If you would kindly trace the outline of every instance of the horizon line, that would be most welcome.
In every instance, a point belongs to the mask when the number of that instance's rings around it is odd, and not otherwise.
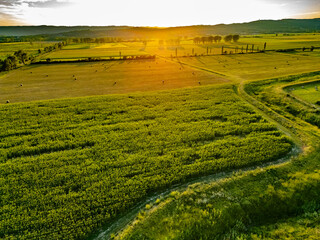
[[[224,25],[243,24],[261,21],[272,21],[293,20],[313,20],[320,19],[319,17],[315,18],[292,18],[272,19],[261,19],[250,21],[241,22],[227,23],[207,24],[199,24],[189,25],[169,26],[165,27],[153,26],[141,26],[121,25],[0,25],[0,27],[121,27],[142,28],[157,28],[161,29],[176,28],[182,27],[203,26],[211,26]]]

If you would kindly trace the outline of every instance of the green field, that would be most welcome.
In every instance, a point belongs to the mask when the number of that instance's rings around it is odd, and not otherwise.
[[[249,45],[249,53],[253,43],[255,51],[258,49],[263,50],[264,44],[266,41],[267,45],[266,50],[273,50],[293,48],[302,48],[304,47],[309,48],[312,46],[319,46],[320,34],[298,34],[295,36],[280,36],[276,37],[275,34],[268,34],[270,35],[248,36],[241,37],[237,43],[227,43],[223,41],[216,43],[194,44],[192,39],[185,40],[181,40],[179,45],[167,43],[164,41],[163,45],[159,45],[159,40],[156,40],[149,42],[144,50],[149,53],[168,57],[172,56],[176,56],[176,48],[177,50],[177,56],[185,56],[192,55],[192,53],[199,55],[207,55],[207,47],[210,54],[221,54],[221,48],[223,45],[228,54],[231,50],[235,54],[235,50],[234,48],[238,47],[239,48],[238,52],[241,52],[241,48],[243,47],[245,52],[246,46]],[[127,46],[130,46],[134,48],[141,48],[142,44],[140,43],[127,43]]]
[[[99,95],[119,93],[125,93],[141,91],[147,91],[164,90],[185,87],[192,87],[201,85],[216,84],[220,84],[228,82],[226,78],[181,65],[167,60],[159,59],[155,60],[148,60],[116,61],[93,63],[66,63],[62,64],[34,65],[13,71],[0,78],[0,102],[5,103],[8,99],[11,102],[18,102],[59,98],[78,97],[94,95]]]
[[[50,46],[56,43],[57,42],[31,42],[33,43],[27,42],[19,42],[17,43],[0,43],[0,60],[1,60],[5,59],[8,55],[12,55],[13,53],[17,51],[22,50],[28,54],[31,55],[37,55],[38,53],[38,49],[42,49],[46,47]]]
[[[4,103],[8,100],[12,102],[18,102],[59,98],[80,97],[94,95],[114,94],[134,92],[164,90],[212,84],[223,84],[232,81],[237,83],[241,81],[263,79],[318,70],[320,66],[317,56],[297,56],[293,54],[277,53],[268,53],[204,56],[174,59],[158,58],[154,60],[110,61],[90,63],[38,64],[18,69],[0,77],[0,102]],[[64,50],[52,53],[62,54]]]
[[[318,110],[302,100],[315,104],[318,99],[314,81],[319,80],[320,72],[319,51],[282,53],[274,52],[220,55],[222,44],[229,52],[233,47],[251,44],[262,47],[268,41],[268,48],[278,49],[308,47],[317,43],[320,34],[302,34],[293,36],[271,35],[241,37],[238,43],[193,44],[192,39],[182,39],[179,47],[167,43],[160,47],[158,40],[150,41],[144,46],[142,42],[132,42],[97,44],[70,44],[43,57],[58,60],[75,60],[92,57],[107,57],[131,55],[157,55],[153,60],[127,60],[33,64],[0,74],[0,205],[0,239],[94,239],[106,229],[114,229],[114,235],[107,233],[103,239],[113,236],[119,239],[205,239],[257,239],[264,237],[286,236],[283,232],[301,218],[310,219],[316,223],[319,219],[308,214],[319,211],[319,159],[320,119]],[[204,56],[172,58],[177,50],[178,56],[194,53]],[[317,227],[311,230],[306,228],[307,236],[317,236]],[[118,225],[117,221],[130,215],[134,219]],[[299,236],[305,231],[301,228],[287,237]],[[281,223],[279,233],[275,233],[275,227],[269,223]],[[212,180],[215,174],[221,174],[221,181]],[[206,56],[207,46],[211,51],[212,56]],[[198,184],[188,185],[192,180],[198,180]],[[176,186],[179,190],[166,192]],[[201,182],[206,175],[210,180]],[[231,172],[241,168],[237,174]],[[138,212],[130,212],[137,207]]]
[[[287,49],[296,48],[302,48],[304,47],[309,48],[312,46],[319,46],[320,36],[319,32],[314,34],[291,34],[287,36],[283,34],[278,34],[278,36],[275,36],[275,34],[271,34],[254,36],[247,36],[239,40],[244,44],[254,44],[259,46],[263,46],[264,43],[267,42],[267,50]]]
[[[320,94],[319,90],[320,86],[320,83],[316,81],[316,82],[309,83],[303,84],[297,86],[293,86],[289,88],[290,92],[302,99],[313,104],[316,104],[319,100],[320,102]]]
[[[246,51],[246,46],[249,45],[249,53],[253,43],[255,51],[259,48],[259,50],[262,50],[266,41],[267,45],[266,50],[274,50],[292,48],[309,48],[312,46],[319,46],[320,34],[298,34],[294,36],[282,36],[281,34],[277,37],[273,34],[268,35],[248,36],[241,37],[237,43],[227,43],[223,41],[215,43],[194,44],[193,39],[186,39],[180,40],[178,45],[169,41],[173,39],[150,39],[145,46],[142,42],[106,43],[102,44],[90,43],[71,44],[65,47],[60,51],[52,53],[47,56],[43,57],[43,59],[50,58],[54,60],[77,59],[92,57],[100,58],[117,57],[121,54],[123,56],[154,54],[167,57],[176,56],[176,50],[177,52],[177,56],[188,56],[193,54],[202,55],[207,55],[207,47],[209,55],[220,54],[222,45],[229,55],[231,50],[235,54],[235,47],[239,48],[238,53],[240,53],[243,46],[245,53]],[[162,44],[158,43],[162,40]]]
[[[134,47],[130,47],[123,43],[111,43],[97,44],[93,44],[87,43],[89,44],[72,44],[65,47],[60,51],[54,52],[44,57],[43,59],[51,58],[53,60],[74,59],[78,59],[91,57],[96,58],[117,57],[121,54],[123,56],[142,55],[146,55],[146,52],[143,51],[143,46],[140,42],[139,46]]]
[[[266,113],[283,126],[287,127],[287,131],[293,132],[303,141],[302,146],[305,154],[286,163],[244,173],[234,174],[220,180],[196,183],[178,191],[174,191],[164,197],[148,203],[136,216],[121,232],[114,228],[115,239],[213,239],[235,239],[318,239],[319,235],[318,227],[319,223],[318,213],[320,196],[318,191],[320,183],[319,154],[320,123],[318,112],[310,106],[306,105],[287,95],[287,92],[278,90],[290,84],[317,79],[320,75],[320,71],[247,83],[245,87],[245,98],[254,106]]]
[[[1,123],[1,187],[3,194],[1,198],[1,237],[25,239],[41,237],[77,239],[85,237],[100,226],[127,209],[149,193],[193,177],[278,159],[291,151],[292,145],[288,139],[277,131],[274,125],[268,123],[237,97],[230,85],[222,87],[206,87],[157,93],[63,100],[23,104],[1,105]]]
[[[247,54],[239,55],[226,55],[192,58],[188,58],[181,60],[187,64],[193,66],[199,66],[199,67],[212,70],[218,73],[221,73],[231,78],[247,80],[253,80],[264,79],[295,74],[303,72],[314,71],[320,69],[320,62],[318,57],[308,56],[297,56],[293,54],[276,53],[272,52],[272,53]]]

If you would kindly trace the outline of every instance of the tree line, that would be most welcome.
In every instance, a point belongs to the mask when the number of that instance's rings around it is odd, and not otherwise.
[[[193,40],[194,43],[197,44],[203,44],[216,42],[215,43],[221,42],[222,38],[225,42],[232,42],[230,41],[236,42],[240,39],[240,35],[226,35],[223,39],[222,36],[217,35],[215,36],[211,36],[195,37]]]
[[[19,66],[29,64],[35,61],[36,57],[27,53],[23,50],[17,50],[19,51],[15,51],[12,55],[7,56],[4,60],[0,60],[0,71],[9,71],[18,68]],[[58,42],[60,43],[55,43],[54,45],[46,47],[43,49],[38,49],[38,56],[42,54],[48,53],[53,51],[56,50],[63,49],[61,48],[67,44],[66,42]]]

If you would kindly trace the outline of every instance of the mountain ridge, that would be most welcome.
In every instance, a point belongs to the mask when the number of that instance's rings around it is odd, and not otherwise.
[[[142,37],[161,37],[164,35],[175,37],[182,36],[208,35],[245,34],[281,33],[287,33],[320,32],[320,18],[313,19],[293,19],[271,20],[258,20],[250,22],[226,24],[206,25],[179,26],[175,27],[163,27],[165,28],[153,27],[113,26],[50,26],[46,25],[34,26],[0,26],[0,36],[35,36],[40,35],[66,37],[121,37],[125,38]]]

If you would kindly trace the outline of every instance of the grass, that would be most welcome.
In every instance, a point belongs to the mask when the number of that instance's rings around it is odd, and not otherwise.
[[[197,184],[189,186],[185,191],[178,192],[162,200],[161,207],[157,208],[158,204],[153,203],[155,209],[141,213],[142,217],[137,217],[134,225],[128,225],[124,232],[114,239],[217,239],[285,239],[286,235],[292,239],[298,239],[293,237],[305,233],[304,239],[318,235],[317,229],[304,225],[297,228],[295,233],[287,232],[285,226],[292,226],[290,218],[298,215],[305,214],[305,222],[312,221],[318,224],[317,220],[312,219],[312,214],[304,210],[313,203],[319,203],[319,195],[318,191],[320,175],[318,166],[319,162],[319,151],[313,154],[279,167],[271,167],[263,170],[259,169],[244,174],[240,173],[226,179],[206,184]],[[277,235],[272,230],[280,229]],[[281,226],[281,222],[287,223]],[[273,223],[273,227],[267,227]],[[300,225],[295,222],[295,226]]]
[[[5,59],[8,55],[12,55],[15,52],[19,50],[25,50],[23,51],[30,55],[34,55],[38,54],[38,49],[42,49],[48,46],[50,46],[54,44],[56,42],[31,42],[33,43],[27,42],[19,42],[15,43],[0,43],[0,59]]]
[[[318,213],[320,204],[319,185],[320,181],[319,156],[319,139],[320,133],[318,128],[303,121],[305,120],[315,125],[318,123],[309,121],[318,114],[311,108],[290,97],[286,96],[286,92],[278,92],[274,91],[290,83],[299,82],[318,76],[320,72],[281,78],[249,83],[245,89],[256,98],[262,100],[266,107],[282,115],[287,121],[292,123],[292,128],[298,136],[299,131],[307,134],[309,150],[303,155],[293,159],[288,163],[256,170],[242,174],[242,172],[222,180],[206,183],[195,184],[180,192],[176,192],[162,201],[161,207],[157,208],[157,203],[149,203],[155,207],[140,214],[132,224],[127,226],[120,234],[114,238],[119,239],[277,239],[307,239],[317,239],[318,233]],[[311,224],[302,226],[301,222]],[[294,225],[297,229],[293,230]]]
[[[260,46],[260,50],[265,42],[267,42],[267,50],[287,49],[296,48],[302,48],[304,47],[309,48],[312,46],[319,46],[320,34],[317,33],[313,34],[292,34],[289,36],[285,36],[282,34],[278,34],[278,36],[275,36],[275,34],[271,34],[261,35],[257,37],[255,37],[249,36],[244,38],[240,38],[240,42],[244,44],[254,44],[258,46]]]
[[[231,84],[217,87],[212,86],[148,93],[37,102],[5,105],[0,106],[1,133],[0,148],[0,188],[2,193],[0,199],[0,238],[8,239],[13,238],[25,239],[42,238],[67,239],[84,239],[94,231],[128,209],[149,194],[177,183],[182,183],[193,177],[202,176],[227,170],[275,160],[287,154],[292,148],[292,142],[254,111],[236,95]]]
[[[142,46],[133,47],[129,47],[124,44],[118,43],[106,43],[102,44],[72,44],[65,47],[60,51],[54,52],[50,54],[45,56],[43,59],[51,58],[53,60],[75,59],[79,59],[92,57],[97,58],[102,57],[100,58],[111,57],[118,57],[121,51],[121,56],[146,55],[146,53],[142,50]]]
[[[260,35],[257,37],[247,36],[240,38],[239,42],[235,43],[227,43],[222,40],[220,43],[193,44],[193,39],[188,39],[180,40],[180,44],[178,45],[168,42],[164,40],[162,45],[159,44],[159,39],[155,39],[147,42],[147,46],[140,42],[113,43],[99,44],[91,43],[93,44],[70,44],[61,51],[52,53],[43,59],[50,58],[56,60],[85,58],[92,57],[115,57],[119,56],[119,51],[124,56],[154,54],[160,55],[166,57],[176,56],[176,48],[178,56],[185,56],[192,55],[192,53],[199,55],[207,55],[207,47],[210,54],[221,54],[221,48],[223,45],[227,52],[234,51],[235,46],[240,49],[244,46],[244,52],[247,45],[249,45],[250,50],[253,43],[256,50],[258,46],[260,50],[262,50],[265,42],[267,42],[267,50],[272,50],[292,48],[300,48],[305,47],[309,48],[312,46],[319,46],[320,34],[297,34],[294,36],[280,36],[276,37],[273,33],[268,35]]]
[[[297,56],[292,54],[277,53],[274,52],[270,53],[249,54],[237,55],[226,55],[190,58],[184,58],[180,60],[187,64],[204,68],[211,69],[219,73],[221,73],[231,78],[247,80],[255,80],[271,78],[306,72],[314,71],[318,70],[320,66],[320,62],[317,57],[303,56]]]
[[[290,88],[292,93],[300,98],[313,104],[316,104],[316,102],[320,101],[320,95],[319,91],[318,91],[320,87],[320,83],[318,82],[314,83],[312,83],[301,85],[294,87],[292,87]]]
[[[158,58],[154,60],[104,62],[94,63],[73,63],[38,65],[34,65],[13,71],[1,77],[0,87],[1,86],[0,102],[5,103],[8,99],[12,102],[19,102],[37,100],[86,96],[95,95],[113,94],[144,91],[150,91],[165,90],[186,87],[192,87],[202,85],[227,83],[231,78],[236,83],[243,80],[253,80],[270,78],[311,71],[319,69],[320,63],[317,56],[297,56],[293,54],[275,53],[260,53],[258,54],[228,55],[207,56],[179,59],[180,63],[172,61],[169,59]]]
[[[282,86],[300,78],[289,79],[281,77],[319,70],[319,50],[312,53],[279,53],[271,52],[255,54],[205,56],[175,59],[157,57],[156,60],[50,64],[32,65],[0,75],[0,103],[10,100],[11,104],[0,104],[0,192],[0,239],[85,239],[151,194],[176,184],[187,182],[192,178],[277,160],[292,150],[292,142],[241,99],[235,90],[241,81],[253,81],[251,95],[266,104],[267,113],[273,111],[287,119],[283,124],[292,123],[291,131],[297,127],[297,132],[305,132],[312,150],[316,149],[319,133],[315,125],[320,124],[316,111],[301,104],[280,90]],[[168,199],[150,204],[139,214],[137,225],[129,229],[125,237],[132,239],[204,239],[213,237],[231,239],[251,233],[246,230],[253,221],[262,229],[268,221],[277,221],[284,217],[302,214],[301,205],[306,206],[313,200],[318,202],[319,172],[319,155],[316,151],[282,166],[256,170],[243,175],[239,173],[232,177],[215,183],[193,185],[184,192],[173,192]],[[45,58],[68,59],[95,57],[125,55],[157,54],[166,57],[175,55],[175,46],[166,45],[162,48],[155,42],[148,42],[146,47],[141,43],[80,44],[69,45],[62,50],[48,54]],[[250,37],[240,39],[238,46],[249,44],[262,45],[266,40],[269,48],[291,48],[315,44],[319,35],[279,36],[265,35],[260,38]],[[229,44],[195,45],[189,40],[183,40],[177,54],[190,54],[193,48],[197,54],[206,54],[207,47],[213,49],[213,53],[220,53],[221,46],[234,47],[233,43]]]
[[[312,46],[319,46],[319,42],[320,36],[319,34],[298,34],[294,36],[280,36],[276,37],[275,34],[270,34],[268,35],[260,35],[257,37],[249,36],[241,37],[237,43],[225,43],[222,39],[222,41],[218,43],[206,44],[194,44],[192,39],[188,40],[181,40],[179,45],[173,45],[164,41],[164,45],[159,45],[159,41],[148,42],[145,51],[152,54],[156,54],[167,57],[174,56],[176,55],[176,48],[178,52],[178,56],[184,56],[191,55],[194,50],[194,54],[201,55],[207,55],[207,48],[209,48],[209,54],[221,54],[221,48],[223,45],[228,52],[233,51],[236,46],[240,49],[244,46],[244,53],[247,45],[249,45],[249,50],[254,43],[256,50],[258,46],[260,50],[262,50],[266,41],[267,43],[267,50],[273,50],[293,48],[301,48],[305,47],[309,48]],[[128,43],[128,45],[133,47],[137,47],[141,46],[141,43]]]
[[[148,60],[138,61],[139,60],[128,61],[102,62],[96,63],[75,63],[71,64],[67,63],[62,64],[34,65],[13,71],[2,77],[0,83],[0,102],[5,103],[7,99],[11,102],[18,102],[58,98],[79,97],[85,96],[135,92],[142,91],[148,91],[165,90],[186,87],[192,87],[202,85],[227,83],[228,80],[220,76],[207,73],[164,60],[160,59]]]
[[[319,211],[310,210],[312,211],[307,211],[303,214],[299,216],[293,217],[286,220],[279,221],[279,222],[251,229],[250,230],[251,233],[247,234],[247,237],[254,240],[263,239],[269,240],[274,239],[313,239],[315,240],[320,238],[320,231],[319,224],[320,220]]]

